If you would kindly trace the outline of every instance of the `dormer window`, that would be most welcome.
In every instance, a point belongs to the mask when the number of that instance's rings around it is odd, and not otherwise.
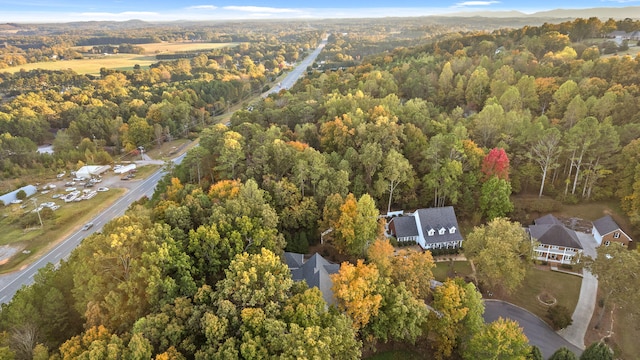
[[[435,232],[433,229],[430,229],[428,232],[428,236],[434,236]]]
[[[439,235],[444,235],[445,233],[445,228],[440,228],[439,231]]]
[[[456,227],[451,226],[453,227],[449,228],[449,234],[454,234],[456,231]]]

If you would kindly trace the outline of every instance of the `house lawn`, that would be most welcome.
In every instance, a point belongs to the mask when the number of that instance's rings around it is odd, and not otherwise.
[[[468,261],[445,261],[441,262],[436,262],[436,266],[432,270],[435,279],[439,281],[444,281],[448,278],[456,277],[464,277],[471,274],[472,272],[470,265]]]
[[[524,282],[514,293],[509,295],[503,294],[496,294],[496,297],[522,307],[533,313],[549,323],[546,316],[548,307],[537,300],[538,295],[545,293],[551,295],[557,300],[557,304],[565,306],[572,314],[574,310],[578,300],[582,281],[582,277],[552,271],[530,268],[527,272]]]

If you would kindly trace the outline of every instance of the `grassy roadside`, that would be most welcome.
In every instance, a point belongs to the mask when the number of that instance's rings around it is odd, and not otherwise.
[[[16,216],[21,215],[12,212],[21,211],[20,207],[11,207],[4,210],[0,225],[3,230],[0,234],[0,245],[9,245],[18,249],[17,253],[0,266],[0,274],[15,271],[34,259],[38,258],[47,251],[79,228],[83,224],[100,212],[107,208],[123,195],[127,190],[116,188],[106,192],[99,192],[93,199],[65,204],[59,200],[54,202],[63,205],[54,212],[55,217],[51,219],[43,219],[43,228],[37,227],[31,230],[26,230],[14,221]]]

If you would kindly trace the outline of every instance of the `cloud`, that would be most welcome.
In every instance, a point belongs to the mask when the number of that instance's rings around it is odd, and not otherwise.
[[[300,10],[287,8],[274,8],[270,7],[248,6],[226,6],[222,8],[226,9],[224,10],[238,11],[254,13],[261,13],[265,14],[267,13],[271,14],[282,13],[297,13],[301,12]]]
[[[189,10],[213,10],[217,9],[217,6],[213,5],[198,5],[194,6],[190,6],[185,9]]]
[[[456,2],[455,7],[465,7],[484,6],[489,6],[491,5],[500,3],[500,1],[466,1],[464,2],[457,3]]]

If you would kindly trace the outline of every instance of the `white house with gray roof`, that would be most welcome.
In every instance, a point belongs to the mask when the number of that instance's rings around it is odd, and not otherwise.
[[[424,249],[431,249],[460,248],[464,239],[460,232],[456,216],[453,207],[449,206],[448,207],[430,208],[421,209],[417,210],[413,213],[407,213],[402,216],[392,218],[389,223],[388,228],[390,235],[396,237],[398,242],[409,242],[416,243]]]
[[[583,252],[583,248],[575,232],[564,226],[563,223],[554,216],[549,214],[535,220],[534,225],[530,225],[527,230],[532,240],[536,240],[539,244],[534,250],[534,258],[541,261],[563,264],[570,264],[579,262]]]

